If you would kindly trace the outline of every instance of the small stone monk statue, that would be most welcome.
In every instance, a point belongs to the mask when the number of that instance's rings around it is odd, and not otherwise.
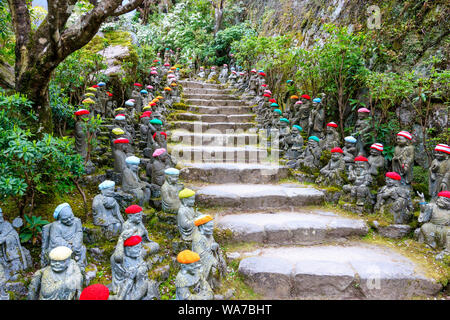
[[[318,137],[314,136],[310,136],[308,139],[308,144],[306,148],[299,159],[296,164],[296,167],[301,168],[301,166],[303,166],[312,169],[319,169],[320,161],[322,150],[320,146],[320,140]]]
[[[349,172],[348,179],[351,183],[351,184],[343,186],[343,191],[350,192],[350,196],[356,203],[356,205],[361,206],[368,205],[372,206],[373,204],[372,196],[369,188],[372,183],[373,179],[369,172],[369,168],[368,159],[362,156],[359,156],[354,159],[355,165]]]
[[[101,192],[101,194],[95,196],[93,200],[92,206],[93,214],[93,224],[97,226],[101,226],[107,237],[112,238],[110,237],[117,236],[122,231],[122,227],[124,220],[120,212],[120,207],[118,203],[114,197],[115,191],[114,192],[115,182],[110,180],[107,180],[98,185]]]
[[[336,147],[331,150],[331,158],[327,165],[320,170],[320,174],[316,181],[316,183],[324,185],[342,186],[344,182],[342,177],[345,173],[345,163],[343,159],[343,151],[340,147]]]
[[[291,131],[289,135],[285,137],[284,142],[287,149],[286,155],[287,159],[298,159],[303,151],[303,146],[304,142],[303,138],[300,133],[302,131],[302,127],[298,125],[293,125]]]
[[[411,145],[412,135],[408,132],[402,131],[397,134],[397,144],[394,151],[394,155],[392,159],[392,170],[400,174],[401,178],[401,184],[404,185],[410,186],[413,176],[414,150],[414,146]]]
[[[84,109],[80,109],[75,112],[76,119],[74,135],[75,135],[75,148],[77,152],[77,153],[81,155],[83,159],[86,159],[87,155],[87,146],[85,121],[88,118],[90,113],[88,110]]]
[[[383,212],[388,212],[393,215],[395,224],[405,224],[409,222],[411,218],[413,207],[410,194],[408,188],[400,185],[401,177],[397,172],[386,172],[386,185],[379,189],[377,196],[377,202],[374,208],[375,210]]]
[[[348,136],[344,138],[344,145],[343,152],[344,156],[343,158],[346,164],[346,170],[349,171],[353,166],[355,157],[357,156],[357,152],[356,143],[357,142],[356,138],[355,138],[351,136]]]
[[[119,239],[113,255],[111,257],[111,266],[112,276],[111,291],[115,294],[110,297],[111,300],[151,300],[160,296],[156,283],[148,278],[148,264],[142,259],[142,238],[138,235],[126,237],[122,234]]]
[[[140,206],[136,205],[132,205],[127,207],[125,211],[127,215],[127,220],[124,222],[122,231],[121,236],[127,238],[133,235],[138,235],[142,238],[143,242],[142,246],[143,248],[143,256],[144,260],[148,255],[151,255],[159,251],[159,244],[155,242],[150,239],[148,231],[145,227],[142,220],[143,216],[143,210]]]
[[[443,144],[438,144],[434,150],[434,154],[435,158],[432,162],[429,169],[429,193],[432,198],[435,198],[439,192],[450,189],[450,146]]]
[[[186,188],[179,192],[179,196],[181,203],[178,211],[177,218],[178,228],[181,235],[182,240],[186,242],[192,241],[193,233],[197,231],[197,229],[194,223],[195,218],[201,214],[194,209],[195,199],[195,192]]]
[[[333,122],[329,122],[326,126],[326,132],[325,136],[323,140],[323,144],[322,148],[325,150],[330,150],[336,147],[339,147],[340,138],[339,134],[337,130],[338,125],[337,124]]]
[[[176,300],[213,300],[213,291],[201,272],[201,267],[200,256],[196,253],[189,250],[184,250],[178,254],[177,261],[180,263],[181,269],[178,273],[175,280],[176,292]]]
[[[372,176],[376,177],[380,172],[384,173],[386,162],[384,157],[382,153],[384,149],[383,145],[380,143],[376,143],[371,145],[370,150],[370,154],[368,158],[368,160],[370,167],[369,171]]]
[[[202,267],[203,276],[208,282],[213,290],[220,287],[221,281],[219,280],[225,276],[227,267],[218,243],[214,241],[213,233],[214,225],[213,218],[209,215],[202,215],[194,220],[194,224],[198,227],[198,232],[194,233],[192,243],[192,251],[199,254]]]
[[[443,251],[438,254],[436,258],[440,260],[446,255],[450,255],[450,191],[445,190],[438,193],[436,201],[429,204],[425,203],[424,194],[418,193],[421,198],[420,206],[421,212],[418,221],[423,224],[420,229],[416,229],[415,234],[418,238],[419,242],[425,243],[435,249],[443,249]]]
[[[179,170],[173,168],[169,168],[164,171],[165,175],[165,181],[161,188],[162,208],[164,212],[173,214],[177,214],[181,203],[179,197],[179,192],[184,188],[183,184],[179,183]]]
[[[82,290],[83,277],[80,269],[77,263],[71,258],[72,254],[72,250],[70,248],[63,246],[59,246],[52,249],[49,254],[50,263],[51,264],[37,271],[33,276],[29,287],[28,300],[78,300]]]
[[[114,172],[121,174],[122,174],[126,167],[126,163],[125,160],[127,157],[125,150],[129,142],[130,141],[126,138],[118,138],[113,141],[113,148],[112,152],[114,161]]]
[[[50,251],[57,247],[64,246],[69,248],[73,253],[74,260],[78,263],[79,267],[83,269],[86,265],[86,248],[83,244],[83,233],[81,221],[79,218],[75,217],[69,204],[68,203],[64,203],[57,206],[54,212],[53,216],[57,221],[51,223],[44,226],[42,230],[42,241],[41,262],[41,266],[44,267],[48,265],[48,255]]]
[[[366,108],[359,108],[357,112],[358,119],[355,124],[355,132],[353,136],[357,137],[357,141],[356,145],[358,150],[358,155],[366,156],[365,146],[367,145],[368,139],[367,134],[371,131],[372,127],[369,117],[370,115],[370,110]]]
[[[141,206],[148,203],[151,195],[151,185],[145,181],[141,181],[138,174],[140,159],[134,156],[125,158],[126,165],[127,167],[123,170],[122,185],[123,191],[127,193],[132,194]]]

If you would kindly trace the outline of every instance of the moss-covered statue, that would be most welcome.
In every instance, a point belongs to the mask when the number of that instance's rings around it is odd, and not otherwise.
[[[250,72],[250,78],[249,83],[248,90],[247,94],[251,96],[256,96],[257,92],[258,85],[259,81],[258,80],[257,71],[254,69],[253,68]]]
[[[386,172],[386,185],[379,189],[377,196],[377,202],[374,209],[383,213],[389,213],[393,216],[395,224],[407,224],[411,220],[413,208],[411,197],[409,189],[401,185],[401,176],[395,172]]]
[[[322,139],[323,134],[324,118],[325,120],[324,93],[321,98],[314,98],[313,101],[312,110],[310,111],[308,123],[308,136],[317,136]]]
[[[440,260],[446,255],[450,255],[450,191],[446,190],[438,192],[436,201],[429,204],[425,203],[424,194],[418,193],[421,198],[420,206],[421,212],[418,221],[421,223],[425,223],[418,229],[416,229],[415,234],[419,241],[425,243],[434,249],[443,250],[437,255],[437,259]]]
[[[124,192],[133,195],[134,199],[142,206],[148,203],[150,199],[151,193],[151,185],[146,182],[141,180],[138,174],[140,159],[134,156],[125,158],[126,166],[123,172],[122,179],[122,188]]]
[[[315,136],[310,136],[308,139],[308,143],[306,148],[298,160],[295,166],[297,168],[306,167],[312,169],[319,169],[322,150],[320,146],[320,139]]]
[[[195,252],[188,250],[184,250],[177,255],[177,260],[180,264],[181,269],[178,273],[175,280],[176,292],[176,300],[213,300],[213,292],[209,284],[204,277],[201,268],[200,256]]]
[[[0,263],[0,301],[10,300],[9,299],[9,295],[6,291],[5,289],[6,287],[7,277],[5,273],[4,267]]]
[[[159,148],[154,151],[152,155],[153,159],[152,162],[147,164],[147,168],[146,173],[150,177],[152,194],[152,198],[159,198],[161,194],[161,188],[165,181],[165,175],[164,171],[172,166],[170,159],[170,157],[165,148]]]
[[[200,80],[205,80],[206,75],[204,67],[200,67],[199,72],[197,75],[197,79]]]
[[[450,189],[450,146],[443,144],[438,144],[434,150],[434,156],[435,158],[432,162],[429,168],[429,193],[432,198],[435,198],[439,192]]]
[[[134,107],[135,111],[136,112],[140,113],[142,109],[142,97],[140,91],[142,88],[142,84],[138,83],[134,83],[134,87],[132,92],[131,94],[131,98],[135,100],[134,106],[131,107]]]
[[[354,164],[354,160],[357,155],[357,150],[356,145],[357,139],[351,136],[348,136],[344,138],[344,144],[343,153],[344,157],[343,158],[345,162],[346,166],[346,170],[349,171],[350,169]]]
[[[343,177],[345,174],[345,163],[343,159],[343,151],[340,147],[336,147],[331,150],[331,158],[326,166],[320,170],[320,174],[316,180],[316,183],[323,185],[342,186],[344,182]]]
[[[414,145],[411,145],[412,135],[406,131],[402,131],[397,134],[397,138],[396,140],[397,144],[394,151],[394,155],[392,159],[392,170],[398,173],[401,177],[401,184],[404,185],[410,186],[413,178],[414,149]]]
[[[120,234],[124,220],[121,214],[119,204],[114,197],[115,193],[115,181],[107,180],[98,185],[98,187],[101,193],[95,196],[92,203],[93,224],[101,227],[103,231],[108,238],[112,238]]]
[[[285,137],[283,141],[285,145],[286,151],[287,149],[285,156],[289,159],[298,159],[301,155],[303,151],[303,146],[304,142],[303,138],[300,133],[302,131],[302,127],[298,125],[293,125],[289,135]]]
[[[354,159],[355,166],[348,172],[348,180],[352,183],[348,185],[344,185],[343,190],[350,193],[350,198],[355,202],[357,206],[373,206],[373,201],[372,196],[369,188],[373,181],[372,177],[369,172],[369,168],[368,159],[362,156],[359,156]]]
[[[162,208],[164,212],[172,214],[177,214],[179,208],[181,204],[179,197],[179,193],[184,187],[183,183],[179,183],[179,170],[173,168],[169,168],[164,171],[165,177],[165,181],[161,188]]]
[[[357,117],[358,119],[355,124],[355,132],[351,135],[357,138],[356,146],[358,150],[358,155],[366,156],[365,148],[368,143],[368,133],[372,130],[372,126],[369,118],[370,114],[370,110],[366,108],[359,108],[357,111]]]
[[[78,300],[82,290],[83,278],[82,273],[77,263],[71,258],[72,254],[72,250],[70,248],[63,246],[59,246],[52,249],[49,254],[50,263],[51,264],[37,271],[33,276],[29,287],[28,300]]]
[[[193,234],[198,231],[195,225],[194,220],[201,214],[196,210],[194,209],[195,199],[195,192],[186,188],[179,192],[179,196],[181,203],[178,212],[177,217],[177,221],[178,227],[181,237],[183,241],[188,242],[192,241]]]
[[[159,251],[159,244],[155,242],[150,239],[148,231],[145,226],[143,222],[143,210],[141,206],[136,205],[132,205],[127,207],[125,211],[127,215],[127,220],[124,222],[122,230],[121,237],[125,239],[133,235],[138,235],[142,238],[143,242],[142,246],[143,248],[142,254],[144,259],[153,254]]]
[[[220,83],[225,84],[227,82],[228,78],[228,65],[226,64],[224,64],[222,69],[219,75],[218,79]]]
[[[213,218],[209,215],[202,215],[194,220],[194,224],[198,227],[198,232],[194,233],[192,243],[192,251],[198,253],[200,257],[200,261],[202,268],[203,277],[207,280],[213,290],[219,288],[221,284],[221,279],[225,276],[227,267],[218,243],[214,239],[213,235],[214,223]]]
[[[288,150],[288,146],[285,142],[285,140],[290,134],[289,120],[286,118],[280,118],[278,122],[276,127],[278,128],[279,134],[279,148],[285,152]]]
[[[41,262],[41,266],[44,267],[49,264],[48,256],[50,251],[57,247],[64,246],[69,248],[73,253],[73,258],[82,270],[86,265],[86,248],[83,243],[83,233],[81,221],[79,218],[75,217],[69,204],[67,202],[59,205],[55,208],[53,216],[56,221],[46,225],[42,229],[42,239]]]
[[[112,280],[111,289],[112,293],[110,297],[111,300],[151,300],[159,297],[158,287],[156,283],[148,278],[148,265],[142,257],[142,239],[139,235],[127,236],[122,234],[119,239],[114,252],[110,259],[111,263]]]
[[[213,66],[209,69],[211,70],[208,76],[208,80],[213,80],[217,75],[215,66]]]
[[[323,140],[323,144],[322,148],[325,150],[330,150],[336,147],[339,147],[340,143],[340,137],[339,133],[337,129],[338,125],[334,122],[328,122],[326,126],[326,131],[325,136]]]
[[[74,132],[75,140],[75,149],[77,153],[81,155],[83,159],[85,159],[87,155],[87,144],[85,128],[85,123],[86,119],[88,119],[90,113],[88,110],[84,109],[79,109],[74,113],[76,118],[75,128]]]
[[[380,143],[376,143],[371,145],[370,150],[370,154],[368,158],[368,161],[370,166],[369,170],[371,175],[375,178],[379,173],[384,173],[384,172],[386,165],[386,161],[382,153],[384,149],[384,146]]]
[[[19,236],[12,224],[5,220],[4,221],[2,209],[0,207],[0,263],[3,267],[3,273],[6,280],[15,280],[19,272],[29,267],[28,261],[29,251],[22,247]],[[13,220],[14,226],[17,226]],[[19,217],[20,224],[22,224]]]

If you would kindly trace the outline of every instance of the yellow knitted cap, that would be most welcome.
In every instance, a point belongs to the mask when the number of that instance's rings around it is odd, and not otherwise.
[[[179,192],[179,197],[180,199],[185,198],[191,197],[195,195],[195,192],[193,190],[186,188],[183,189],[183,190]]]
[[[121,128],[116,128],[112,130],[112,134],[113,133],[116,135],[121,135],[125,133]]]
[[[60,246],[51,250],[49,254],[49,258],[52,260],[58,261],[62,261],[68,259],[72,254],[72,250],[69,248],[64,246]]]
[[[84,104],[95,104],[95,100],[94,102],[91,98],[86,98],[88,99],[85,99],[81,102]]]
[[[151,106],[147,105],[148,106],[143,107],[143,110],[146,110],[151,109]]]
[[[195,220],[194,221],[195,226],[199,226],[204,224],[214,219],[209,215],[202,215]]]
[[[86,90],[93,92],[96,92],[97,90],[97,89],[92,87],[88,87]]]
[[[200,256],[197,253],[190,250],[184,250],[177,255],[177,261],[180,263],[184,264],[188,264],[196,262],[200,260]]]

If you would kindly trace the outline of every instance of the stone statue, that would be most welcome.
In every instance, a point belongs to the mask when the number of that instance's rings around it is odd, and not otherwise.
[[[83,278],[79,265],[71,258],[73,252],[70,248],[63,246],[59,246],[52,249],[49,254],[50,263],[51,264],[37,271],[33,276],[29,287],[28,300],[78,300],[82,290]]]
[[[86,119],[88,119],[90,113],[88,110],[84,109],[80,109],[75,112],[76,119],[74,135],[75,135],[75,148],[77,153],[80,154],[86,161],[87,153],[87,144],[85,128],[85,123]]]
[[[325,150],[330,150],[336,147],[339,147],[340,141],[340,136],[337,130],[338,125],[337,124],[333,122],[329,122],[326,126],[326,132],[325,136],[323,140],[323,144],[322,148]]]
[[[200,214],[197,210],[194,209],[195,199],[195,192],[186,188],[179,192],[179,196],[181,204],[178,211],[177,218],[178,228],[180,232],[182,240],[186,242],[192,241],[193,233],[197,231],[194,221]]]
[[[401,184],[410,186],[413,176],[414,151],[414,147],[410,143],[412,139],[411,134],[405,131],[402,131],[397,134],[397,144],[394,151],[394,155],[392,159],[392,170],[400,174],[401,178]]]
[[[357,151],[356,144],[357,140],[353,137],[352,136],[348,136],[344,138],[344,145],[343,152],[344,156],[343,158],[345,162],[346,166],[346,170],[349,171],[353,166],[355,157],[357,156]]]
[[[149,280],[148,274],[149,268],[147,264],[142,257],[142,238],[138,235],[126,237],[123,233],[119,238],[117,245],[113,254],[110,259],[112,276],[111,291],[115,294],[111,296],[111,300],[151,300],[159,297],[157,284],[153,281]]]
[[[380,143],[376,143],[371,145],[370,150],[370,154],[368,158],[368,161],[370,166],[369,170],[371,175],[375,177],[381,172],[385,173],[384,172],[386,164],[386,161],[382,153],[384,149],[383,145]]]
[[[366,108],[361,108],[357,110],[358,115],[358,119],[355,124],[355,132],[351,135],[357,138],[356,146],[358,150],[358,155],[366,156],[365,148],[368,143],[369,138],[367,136],[372,129],[372,125],[369,118],[370,114],[370,110]]]
[[[179,192],[184,188],[183,184],[179,183],[179,170],[173,168],[169,168],[164,171],[165,175],[165,181],[161,188],[162,208],[164,212],[172,214],[177,214],[181,203],[179,197]]]
[[[201,267],[200,256],[196,253],[189,250],[184,250],[178,254],[177,261],[180,263],[181,269],[178,273],[175,280],[176,292],[176,300],[213,300],[213,291],[201,272]]]
[[[28,268],[29,266],[27,257],[29,254],[28,250],[27,250],[21,246],[20,240],[19,236],[17,232],[14,228],[12,224],[4,220],[3,215],[2,209],[0,207],[0,264],[3,268],[3,273],[6,280],[14,280],[19,272]]]
[[[247,95],[254,96],[257,94],[257,90],[259,81],[258,80],[257,71],[254,69],[253,68],[250,72],[251,74],[249,82],[248,93],[249,94]]]
[[[336,147],[331,150],[331,158],[327,165],[320,170],[320,174],[316,181],[317,184],[326,185],[338,186],[342,186],[344,182],[342,176],[345,175],[345,162],[343,159],[343,151],[340,147]]]
[[[199,79],[200,80],[204,80],[206,75],[205,72],[204,67],[200,67],[200,70],[197,76]]]
[[[228,82],[227,82],[230,87],[234,87],[234,86],[236,83],[237,76],[237,72],[235,71],[233,67],[231,68],[231,72],[228,78]]]
[[[348,178],[351,184],[345,185],[343,187],[344,192],[350,192],[350,197],[356,204],[356,205],[361,207],[367,205],[373,206],[373,201],[371,193],[369,188],[373,181],[371,174],[370,176],[369,168],[368,159],[362,156],[359,156],[354,159],[355,164],[354,168],[349,171]]]
[[[438,192],[436,201],[429,204],[425,203],[424,194],[418,193],[421,198],[420,207],[421,212],[418,221],[420,223],[424,223],[420,228],[415,230],[415,234],[419,242],[425,243],[434,249],[444,249],[436,256],[437,260],[441,260],[446,255],[450,255],[450,191],[446,190]]]
[[[296,168],[300,168],[303,166],[312,169],[319,169],[322,150],[320,146],[320,139],[315,136],[310,136],[308,139],[308,143],[306,148],[298,160],[295,166]]]
[[[289,135],[284,138],[284,143],[286,147],[286,155],[287,159],[298,159],[301,155],[303,151],[303,146],[304,142],[303,138],[300,133],[303,129],[301,127],[297,125],[293,125]]]
[[[159,198],[161,195],[161,188],[165,181],[165,175],[164,171],[172,166],[170,160],[169,154],[167,152],[165,148],[161,148],[155,150],[152,155],[153,159],[151,163],[147,164],[146,173],[150,177],[152,194],[152,198]]]
[[[228,65],[226,64],[224,64],[219,76],[218,80],[223,84],[225,84],[227,82],[228,78]]]
[[[6,287],[7,277],[5,273],[5,271],[1,263],[0,265],[0,301],[5,301],[10,299],[8,294],[5,289]]]
[[[143,85],[139,83],[135,83],[134,86],[134,88],[131,94],[131,98],[135,100],[134,107],[136,112],[140,113],[142,109],[142,97],[140,93],[140,91],[142,86]]]
[[[432,198],[435,198],[439,192],[450,189],[450,147],[445,144],[438,144],[434,150],[434,155],[435,159],[433,160],[429,169],[429,193]]]
[[[395,172],[386,172],[386,185],[379,189],[377,196],[377,202],[374,209],[383,213],[388,212],[393,215],[395,224],[405,224],[409,222],[412,215],[413,207],[409,190],[407,187],[401,185],[401,176]]]
[[[115,139],[113,143],[113,148],[112,152],[114,161],[114,172],[122,174],[126,167],[126,163],[125,160],[127,156],[125,152],[126,144],[128,144],[129,140],[125,138],[118,138],[120,139]]]
[[[75,217],[69,204],[68,203],[64,203],[57,206],[54,212],[53,216],[56,221],[46,225],[42,228],[42,239],[41,266],[44,267],[49,264],[48,257],[50,251],[57,247],[64,246],[69,248],[73,253],[73,258],[82,270],[86,265],[86,248],[83,243],[83,233],[81,221],[79,218]]]
[[[148,255],[151,255],[159,251],[159,244],[153,241],[149,238],[149,234],[143,223],[143,210],[141,206],[136,205],[132,205],[127,207],[125,211],[127,215],[127,219],[123,225],[123,227],[121,235],[126,238],[130,237],[132,235],[139,235],[143,240],[143,256],[144,260]]]
[[[215,242],[213,235],[214,224],[212,216],[207,215],[201,215],[193,222],[198,228],[198,232],[194,233],[192,243],[192,251],[198,253],[200,257],[200,261],[202,268],[203,277],[207,280],[213,290],[220,287],[221,279],[226,275],[227,267],[223,255],[217,242]]]
[[[209,75],[208,76],[208,80],[213,80],[213,78],[217,76],[217,74],[214,66],[212,66],[211,69],[211,71]]]
[[[317,98],[313,99],[313,107],[311,111],[310,112],[308,123],[308,136],[312,135],[317,136],[321,138],[322,137],[323,129],[325,114],[325,109],[323,105],[323,98]]]
[[[123,172],[122,179],[122,188],[124,192],[128,193],[133,195],[135,200],[142,206],[148,203],[151,195],[151,186],[148,182],[141,181],[138,174],[140,159],[134,156],[125,158],[126,166]]]
[[[93,200],[92,206],[93,214],[93,224],[97,226],[101,226],[103,230],[109,239],[110,238],[119,235],[122,230],[122,226],[124,222],[124,220],[120,212],[120,207],[118,203],[114,197],[115,192],[114,189],[115,185],[114,181],[107,180],[98,185],[101,192],[101,194],[95,196]]]

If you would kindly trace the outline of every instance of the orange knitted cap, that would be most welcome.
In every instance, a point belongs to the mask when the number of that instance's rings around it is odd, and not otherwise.
[[[209,215],[204,215],[202,216],[201,216],[194,221],[195,226],[199,226],[204,224],[214,219]]]
[[[178,254],[177,259],[178,262],[184,264],[188,264],[196,262],[200,260],[200,256],[196,253],[192,251],[188,250],[184,250]]]

